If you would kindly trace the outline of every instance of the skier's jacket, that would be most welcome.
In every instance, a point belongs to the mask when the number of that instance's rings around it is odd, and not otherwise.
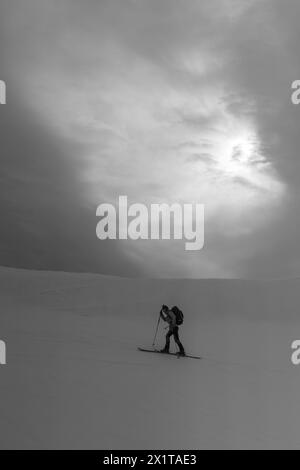
[[[177,325],[176,320],[176,316],[173,311],[169,309],[166,313],[161,310],[161,315],[164,321],[168,322],[169,324],[170,329],[172,329],[176,327]]]

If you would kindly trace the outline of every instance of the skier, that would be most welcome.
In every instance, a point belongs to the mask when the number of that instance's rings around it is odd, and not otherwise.
[[[160,313],[160,317],[169,324],[169,329],[167,334],[166,335],[166,342],[165,347],[160,351],[164,353],[169,353],[170,343],[170,339],[173,334],[174,341],[175,341],[179,348],[179,354],[181,355],[185,355],[185,351],[183,346],[179,338],[179,327],[176,322],[176,316],[173,311],[169,309],[168,305],[163,305],[161,310]]]

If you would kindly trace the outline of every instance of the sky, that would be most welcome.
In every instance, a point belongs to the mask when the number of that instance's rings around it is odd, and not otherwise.
[[[7,104],[0,106],[1,213],[0,264],[25,268],[96,272],[125,276],[215,278],[286,278],[300,275],[299,237],[300,233],[299,156],[300,108],[291,103],[291,83],[300,78],[300,67],[298,22],[300,3],[296,0],[108,0],[2,0],[0,7],[0,79],[5,80],[7,88]],[[117,204],[119,195],[127,195],[130,203],[197,203],[205,205],[205,242],[202,251],[186,252],[183,241],[157,241],[145,240],[99,241],[96,236],[96,209],[100,203]]]

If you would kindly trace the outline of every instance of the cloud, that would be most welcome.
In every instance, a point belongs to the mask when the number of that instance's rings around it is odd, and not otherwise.
[[[76,0],[61,2],[29,0],[2,4],[6,19],[1,27],[6,43],[3,53],[24,105],[39,123],[35,130],[40,134],[42,126],[57,141],[64,155],[58,158],[70,170],[62,173],[72,187],[80,189],[79,204],[88,211],[103,201],[116,202],[119,194],[127,194],[131,202],[198,202],[206,205],[206,246],[193,260],[177,243],[163,244],[163,254],[156,244],[122,244],[119,248],[124,260],[128,260],[128,270],[174,276],[254,276],[257,256],[265,242],[264,237],[267,232],[278,249],[281,242],[269,232],[282,223],[291,224],[293,217],[286,219],[285,207],[297,184],[297,160],[298,134],[295,108],[290,110],[289,85],[300,70],[294,55],[297,40],[295,15],[299,8],[295,1],[289,11],[279,2],[223,0],[199,1],[192,2],[167,0],[80,1]],[[265,262],[265,276],[272,274],[272,249],[269,263]],[[293,254],[285,250],[286,264]],[[104,264],[109,270],[110,262],[107,258]]]

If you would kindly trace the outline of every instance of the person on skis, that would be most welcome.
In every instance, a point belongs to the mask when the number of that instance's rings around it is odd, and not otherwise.
[[[169,324],[169,328],[167,333],[166,336],[166,342],[165,347],[160,351],[164,353],[169,353],[170,344],[170,340],[171,336],[173,336],[175,342],[179,348],[179,354],[181,355],[185,355],[185,351],[183,346],[179,338],[179,327],[177,324],[176,320],[176,316],[173,311],[169,309],[168,305],[163,305],[160,312],[160,316],[163,320]]]

